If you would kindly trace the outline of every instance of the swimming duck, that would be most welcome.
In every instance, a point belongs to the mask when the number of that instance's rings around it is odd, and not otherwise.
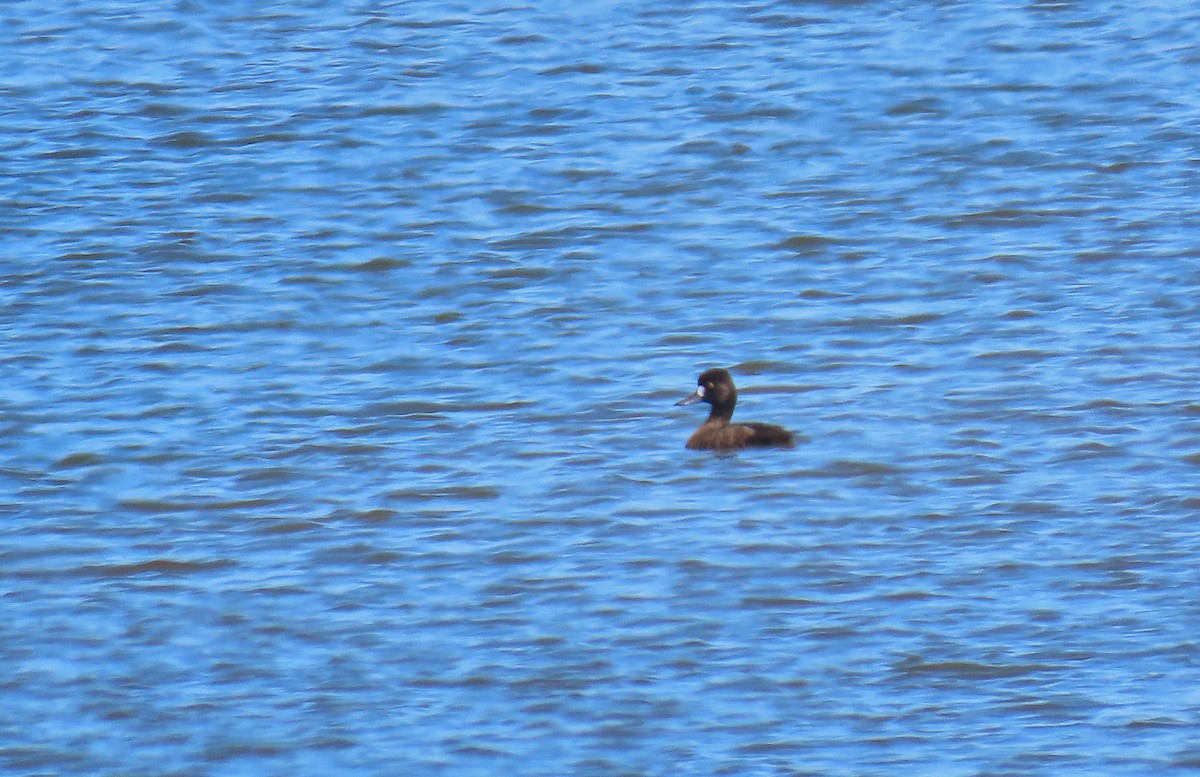
[[[709,417],[688,439],[686,447],[690,449],[733,450],[749,447],[790,447],[794,445],[795,439],[793,434],[779,426],[758,422],[732,423],[731,419],[737,399],[737,393],[732,377],[726,369],[715,368],[704,371],[698,378],[696,392],[674,404],[679,405],[688,405],[703,401],[712,405]]]

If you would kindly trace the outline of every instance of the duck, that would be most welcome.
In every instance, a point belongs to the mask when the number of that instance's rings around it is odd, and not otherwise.
[[[795,437],[793,433],[777,425],[757,422],[732,423],[732,416],[737,400],[737,392],[730,372],[722,368],[706,369],[699,375],[695,392],[675,403],[676,406],[684,406],[703,401],[711,405],[709,417],[687,440],[686,449],[730,451],[751,447],[792,447],[795,443]]]

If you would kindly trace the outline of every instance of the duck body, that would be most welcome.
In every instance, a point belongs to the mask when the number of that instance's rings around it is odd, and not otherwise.
[[[793,433],[779,426],[756,422],[732,423],[732,417],[737,398],[737,393],[730,373],[721,367],[704,371],[698,378],[696,392],[680,401],[675,405],[688,405],[703,401],[711,405],[709,418],[691,435],[686,444],[689,449],[728,451],[752,447],[792,447],[796,441]]]
[[[738,423],[706,421],[689,438],[686,444],[686,448],[700,450],[736,450],[749,447],[792,447],[794,443],[794,435],[787,430],[775,425],[757,422]]]

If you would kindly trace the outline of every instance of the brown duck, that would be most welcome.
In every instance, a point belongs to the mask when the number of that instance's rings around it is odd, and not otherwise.
[[[721,368],[712,368],[700,374],[695,392],[674,404],[687,405],[702,401],[711,404],[710,416],[688,439],[686,447],[692,449],[735,450],[750,447],[790,447],[794,445],[795,439],[793,434],[779,426],[758,422],[732,423],[731,419],[737,400],[737,392],[730,372]]]

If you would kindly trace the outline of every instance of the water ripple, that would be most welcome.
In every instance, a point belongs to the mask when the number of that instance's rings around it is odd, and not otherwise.
[[[8,260],[1,266],[0,459],[6,730],[0,768],[22,773],[176,772],[646,774],[1136,773],[1196,767],[1195,582],[1200,428],[1195,344],[1196,295],[1196,11],[1190,5],[922,4],[844,2],[662,5],[638,9],[442,5],[147,9],[14,3],[0,61],[0,156],[8,176],[0,197]],[[710,365],[731,367],[742,390],[737,413],[797,431],[797,448],[712,457],[681,448],[702,414],[672,405]]]

